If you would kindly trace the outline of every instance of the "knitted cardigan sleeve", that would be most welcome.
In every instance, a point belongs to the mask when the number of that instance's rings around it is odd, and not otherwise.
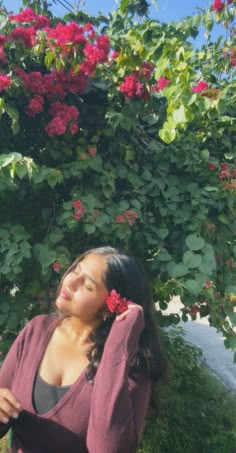
[[[131,453],[136,452],[149,400],[150,392],[150,379],[145,375],[139,375],[136,381],[129,379],[130,363],[137,351],[140,334],[144,327],[144,320],[143,313],[138,309],[133,309],[123,321],[114,321],[111,331],[106,342],[102,358],[95,378],[92,396],[90,417],[87,435],[87,447],[90,453]]]

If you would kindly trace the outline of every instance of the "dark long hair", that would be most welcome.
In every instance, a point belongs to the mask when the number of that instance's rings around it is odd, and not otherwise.
[[[159,334],[154,317],[154,312],[155,308],[152,300],[150,287],[145,270],[141,263],[133,257],[127,255],[112,247],[107,246],[105,247],[93,248],[78,257],[72,264],[65,274],[66,275],[72,270],[90,253],[104,256],[107,263],[107,270],[104,276],[104,283],[109,292],[114,288],[120,295],[142,306],[144,314],[145,323],[145,327],[140,335],[138,352],[132,364],[130,372],[130,376],[135,379],[135,376],[141,372],[147,373],[152,382],[166,381],[168,377],[168,362],[160,340]],[[89,363],[86,374],[87,380],[92,383],[96,374],[102,355],[105,343],[110,331],[115,318],[115,314],[101,323],[99,327],[94,330],[91,336],[91,340],[93,345],[88,352],[87,356]]]

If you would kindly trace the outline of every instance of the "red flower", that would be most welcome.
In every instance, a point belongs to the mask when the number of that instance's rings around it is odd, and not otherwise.
[[[59,262],[55,262],[53,265],[53,270],[57,272],[59,272],[61,267],[61,266]]]
[[[106,299],[106,303],[108,308],[110,312],[119,314],[127,310],[129,303],[132,303],[132,301],[127,300],[124,296],[124,298],[121,297],[119,293],[118,293],[113,289],[110,293],[108,297]]]
[[[36,31],[34,27],[30,27],[26,29],[22,27],[18,27],[9,35],[9,39],[12,40],[17,41],[21,41],[26,48],[32,48],[34,44],[35,41]]]
[[[97,148],[95,147],[90,147],[88,148],[88,152],[92,157],[96,157],[95,156],[97,152]]]
[[[156,66],[148,62],[143,62],[145,63],[142,63],[140,71],[140,74],[144,77],[148,79],[150,79],[151,76],[155,67]]]
[[[54,117],[45,127],[45,129],[46,133],[50,136],[58,135],[62,135],[64,134],[66,130],[66,126],[62,119],[59,117]]]
[[[213,164],[215,163],[209,162],[208,163],[208,169],[211,171],[215,170],[216,168],[217,170],[217,165]]]
[[[158,92],[164,89],[170,82],[171,81],[167,79],[162,76],[161,76],[156,83],[156,85],[152,87],[152,90],[156,92]]]
[[[40,15],[36,14],[31,8],[26,8],[26,9],[17,15],[10,15],[9,18],[10,20],[15,21],[22,23],[30,23],[32,22],[35,29],[41,29],[49,26],[50,25],[50,21],[47,17]]]
[[[120,215],[116,217],[115,222],[119,224],[120,223],[124,223],[125,221],[125,220],[124,216]]]
[[[212,6],[212,9],[217,12],[221,12],[224,9],[225,5],[221,0],[214,0],[214,2]]]
[[[70,125],[69,130],[72,135],[76,134],[78,132],[79,128],[77,124],[75,123],[74,123]]]
[[[204,91],[209,89],[209,87],[208,83],[204,81],[200,81],[196,86],[192,88],[192,92],[201,93]]]
[[[12,80],[10,76],[0,73],[0,92],[9,88],[11,84],[11,82]]]
[[[211,287],[212,285],[212,281],[207,281],[204,283],[204,287],[207,288]]]
[[[226,169],[224,170],[223,170],[220,172],[218,174],[219,179],[223,179],[227,178],[231,176],[230,172]]]
[[[137,72],[133,72],[133,73],[125,77],[124,82],[120,85],[119,89],[121,93],[123,93],[124,97],[128,99],[133,99],[137,98],[145,100],[149,98],[151,96],[150,95],[147,90],[143,84],[139,82]]]
[[[42,112],[43,110],[44,99],[40,96],[38,95],[34,95],[36,96],[32,97],[28,104],[26,111],[26,113],[29,115],[27,116],[33,117],[37,114]]]
[[[114,49],[111,53],[110,58],[112,59],[116,59],[118,56],[119,54],[120,53],[115,50]]]
[[[86,209],[84,206],[83,208],[82,201],[78,199],[74,201],[72,206],[76,209],[76,211],[73,215],[73,217],[77,220],[79,220],[83,215],[86,210]]]

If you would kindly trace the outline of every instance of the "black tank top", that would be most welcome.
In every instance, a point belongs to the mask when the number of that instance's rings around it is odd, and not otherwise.
[[[39,374],[37,374],[34,384],[33,395],[33,401],[34,407],[36,411],[39,415],[46,413],[54,407],[57,403],[65,394],[69,390],[70,386],[58,386],[50,384],[45,381],[41,378]]]

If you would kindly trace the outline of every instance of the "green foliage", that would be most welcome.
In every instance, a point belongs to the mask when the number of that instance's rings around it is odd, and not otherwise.
[[[9,341],[25,320],[42,307],[38,296],[42,289],[46,291],[46,307],[50,300],[49,294],[70,262],[85,249],[105,243],[120,247],[135,254],[146,264],[153,282],[154,296],[164,311],[172,296],[179,295],[185,306],[181,318],[200,310],[201,316],[209,315],[210,322],[225,333],[227,347],[235,349],[236,265],[235,218],[236,211],[235,104],[235,48],[233,28],[234,4],[218,15],[209,10],[177,23],[164,24],[148,18],[147,1],[122,1],[116,11],[106,17],[91,18],[79,11],[62,20],[62,28],[67,20],[82,24],[89,22],[94,25],[96,34],[102,33],[109,37],[111,46],[118,54],[99,63],[89,77],[87,87],[77,91],[67,83],[64,94],[58,93],[54,99],[78,110],[79,131],[70,132],[71,123],[60,133],[47,134],[47,127],[52,118],[51,109],[52,99],[43,95],[43,110],[34,115],[29,115],[29,103],[35,93],[23,80],[18,68],[27,75],[33,72],[49,76],[54,73],[54,83],[63,74],[64,79],[72,70],[74,78],[78,74],[85,59],[82,47],[69,42],[63,48],[47,39],[47,32],[39,29],[33,46],[26,46],[21,40],[8,39],[19,24],[9,19],[1,9],[1,34],[9,36],[3,46],[4,53],[1,74],[11,76],[11,85],[0,92],[0,193],[1,211],[0,246],[0,286],[3,300],[18,317],[18,323],[8,324],[8,318],[0,305],[1,328],[4,334],[1,349],[5,350]],[[225,23],[227,18],[227,38],[211,42],[210,33],[214,21]],[[47,2],[25,2],[41,14],[48,13],[53,29],[60,20],[51,16]],[[209,43],[196,50],[191,40],[202,26],[206,28]],[[137,93],[130,97],[120,88],[130,75],[138,78]],[[179,322],[179,317],[163,317],[158,311],[159,323],[169,324]],[[202,91],[191,91],[201,80],[209,85]],[[144,61],[152,68],[150,76],[145,75]],[[55,262],[61,264],[59,273],[52,269]],[[73,205],[80,200],[82,208],[81,213]],[[136,16],[143,16],[137,23]],[[31,24],[22,24],[27,29]]]
[[[169,388],[159,388],[159,398],[160,416],[156,420],[151,413],[147,421],[138,453],[151,453],[155,452],[170,453],[180,453],[184,450],[190,453],[223,453],[233,453],[236,442],[236,401],[235,394],[227,389],[204,367],[201,351],[184,340],[183,334],[178,328],[167,335],[167,345],[172,367],[172,374]]]

